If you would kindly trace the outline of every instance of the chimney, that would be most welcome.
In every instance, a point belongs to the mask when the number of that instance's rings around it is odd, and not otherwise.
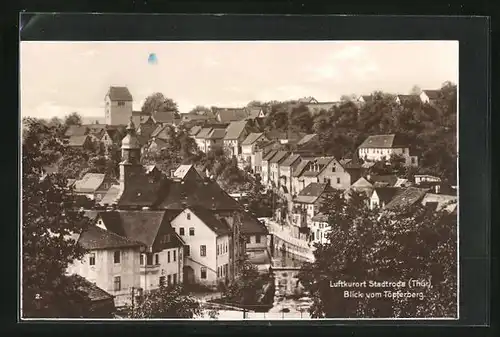
[[[438,194],[440,193],[440,185],[435,185],[435,193]]]

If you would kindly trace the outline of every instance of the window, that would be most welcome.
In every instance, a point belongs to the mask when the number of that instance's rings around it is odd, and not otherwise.
[[[166,234],[162,236],[161,242],[162,244],[166,244],[170,242],[170,234]]]
[[[121,289],[121,278],[120,276],[116,276],[114,279],[114,291],[120,291]]]
[[[220,271],[220,267],[217,267],[217,277],[220,277],[220,273],[221,275]]]
[[[90,253],[89,264],[90,265],[92,266],[95,265],[95,253],[92,253],[91,255]]]
[[[260,235],[256,235],[255,240],[256,238],[256,243],[261,243],[261,239]]]
[[[146,261],[147,265],[152,265],[153,263],[153,255],[149,253],[147,254],[146,255]]]
[[[206,267],[201,267],[201,279],[206,279],[207,277],[207,272]]]
[[[194,236],[195,234],[195,230],[192,226],[190,229],[189,227],[189,234],[190,236]]]
[[[228,274],[228,264],[225,264],[224,267],[224,275],[227,276]]]
[[[216,248],[216,255],[219,255],[220,253],[219,249],[219,245],[217,245]]]
[[[206,245],[201,245],[200,248],[200,256],[205,257],[206,255]]]
[[[336,172],[336,166],[333,166],[332,168],[332,172]]]
[[[189,245],[185,245],[184,248],[184,255],[186,256],[190,256],[190,247]]]
[[[226,254],[228,250],[228,248],[227,241],[224,246],[224,250]]]
[[[179,228],[179,234],[180,236],[184,236],[185,235],[184,228],[180,227],[182,228]]]
[[[177,283],[177,274],[173,274],[173,285],[176,285]]]
[[[125,102],[123,101],[118,101],[117,104],[119,106],[124,106],[125,104]]]
[[[167,283],[169,287],[171,284],[171,275],[168,275],[167,278]]]
[[[173,261],[176,262],[176,252],[174,249],[173,254]]]
[[[120,263],[120,258],[121,256],[120,251],[115,251],[114,254],[114,263],[116,264]]]
[[[159,286],[161,287],[165,285],[165,276],[160,276],[159,279]]]
[[[155,265],[159,265],[160,264],[159,261],[159,254],[155,254]]]
[[[415,159],[413,156],[411,159],[411,163],[414,164],[415,164]]]
[[[191,214],[189,213],[187,213],[187,220],[191,220]]]
[[[337,178],[337,184],[340,184],[340,178]]]
[[[167,251],[167,263],[170,263],[170,251]]]
[[[144,265],[144,254],[140,254],[140,265]]]

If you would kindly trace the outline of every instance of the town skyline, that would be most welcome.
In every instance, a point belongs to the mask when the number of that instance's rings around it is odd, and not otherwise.
[[[362,95],[378,90],[399,94],[407,94],[415,84],[423,89],[438,89],[444,81],[458,82],[458,43],[453,41],[328,41],[206,42],[152,42],[128,43],[22,42],[20,50],[21,104],[21,115],[40,118],[61,117],[76,111],[84,117],[104,117],[104,96],[110,86],[127,86],[134,97],[134,110],[140,110],[144,99],[152,93],[161,92],[178,103],[179,113],[185,113],[198,105],[228,107],[245,106],[249,101],[291,100],[310,95],[321,101],[336,101],[343,95],[357,94]],[[156,55],[158,63],[148,65],[148,57],[152,52]],[[184,67],[171,66],[181,61]],[[214,79],[220,83],[214,85]]]

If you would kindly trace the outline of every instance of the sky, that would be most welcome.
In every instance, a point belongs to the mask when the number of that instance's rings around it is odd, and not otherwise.
[[[152,93],[160,92],[177,102],[181,113],[185,113],[197,105],[227,107],[245,106],[249,101],[290,100],[312,95],[319,101],[335,101],[345,94],[368,94],[376,90],[403,94],[408,93],[415,84],[423,89],[438,89],[444,81],[451,81],[458,84],[458,41],[303,41],[191,42],[22,42],[20,48],[20,73],[21,115],[41,118],[60,117],[75,111],[86,117],[104,117],[104,98],[110,86],[127,86],[134,98],[134,110],[140,110],[144,99]],[[148,58],[153,52],[156,56],[156,64],[149,63]]]

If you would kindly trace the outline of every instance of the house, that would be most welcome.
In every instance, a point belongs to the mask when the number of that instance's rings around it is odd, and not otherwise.
[[[207,121],[211,119],[209,116],[203,114],[191,113],[182,113],[180,117],[182,123],[199,122]]]
[[[412,102],[417,101],[421,98],[417,95],[396,95],[395,102],[398,104],[406,104]]]
[[[160,139],[165,141],[170,139],[172,138],[175,131],[174,130],[172,126],[168,125],[164,125],[158,124],[157,126],[151,134],[150,137],[152,139]]]
[[[108,91],[104,99],[105,107],[105,120],[107,125],[127,125],[128,121],[133,117],[133,99],[131,94],[127,87],[119,86],[111,86]]]
[[[263,155],[261,166],[262,168],[261,174],[261,178],[264,186],[266,186],[271,183],[270,174],[270,168],[269,161],[280,151],[276,150],[272,150]]]
[[[125,135],[125,129],[122,127],[107,127],[102,134],[101,138],[99,139],[102,144],[107,148],[111,146],[120,144],[121,140]]]
[[[439,90],[422,90],[420,97],[421,102],[425,104],[425,103],[432,104],[439,100],[441,96],[441,91]]]
[[[142,243],[127,238],[116,234],[98,225],[92,225],[85,231],[79,235],[77,241],[82,247],[88,251],[84,257],[80,260],[76,260],[68,266],[67,273],[80,275],[93,284],[114,296],[115,306],[120,307],[131,304],[131,298],[132,288],[140,289],[140,277],[139,272],[140,254],[145,249]]]
[[[245,139],[241,143],[241,154],[239,160],[243,165],[241,166],[249,166],[253,169],[255,166],[255,154],[258,142],[261,142],[268,141],[268,140],[263,133],[249,133]]]
[[[374,187],[396,187],[399,178],[395,175],[391,174],[392,175],[367,175],[366,178],[368,180],[372,183]]]
[[[259,270],[267,272],[271,263],[271,256],[268,247],[268,237],[269,233],[266,227],[262,222],[249,212],[244,212],[242,216],[242,223],[241,232],[245,238],[246,242],[246,250],[249,260],[252,264],[256,265]]]
[[[256,143],[254,150],[255,152],[253,157],[251,160],[253,161],[252,168],[253,172],[262,176],[262,161],[264,156],[268,153],[273,150],[278,150],[282,149],[282,145],[276,141],[271,141],[263,140]]]
[[[205,140],[205,146],[206,152],[219,148],[223,148],[224,142],[224,137],[226,132],[225,129],[214,128],[211,131],[208,135]]]
[[[373,192],[370,198],[370,209],[381,208],[385,207],[400,191],[401,193],[401,189],[394,187],[377,187],[375,188],[374,188]]]
[[[441,178],[435,176],[423,174],[415,174],[414,177],[415,184],[419,185],[420,184],[424,182],[441,182]]]
[[[306,106],[309,110],[312,116],[319,114],[322,111],[330,111],[331,109],[340,105],[340,102],[318,102],[316,103],[312,103],[306,104]]]
[[[228,123],[236,121],[242,121],[248,118],[248,112],[246,108],[214,108],[215,116],[217,121],[221,123]]]
[[[373,161],[390,160],[392,155],[399,155],[404,158],[406,166],[417,166],[418,162],[417,157],[410,155],[409,145],[403,141],[400,135],[392,134],[388,134],[386,135],[373,135],[368,137],[358,148],[358,157],[366,161]]]
[[[152,115],[152,118],[157,125],[174,125],[181,121],[181,120],[178,116],[176,111],[170,110],[168,111],[163,110],[159,111],[154,111]]]
[[[284,162],[289,155],[289,152],[285,151],[279,151],[268,161],[269,169],[269,181],[272,183],[270,184],[276,188],[279,188],[281,174],[280,173],[280,166],[282,162]]]
[[[81,195],[84,195],[90,199],[95,201],[100,202],[103,197],[107,192],[112,185],[117,183],[115,179],[112,179],[109,175],[105,174],[95,173],[88,173],[83,176],[83,178],[75,181],[73,187],[74,193]]]
[[[246,119],[248,120],[252,120],[261,119],[266,117],[266,115],[262,107],[248,107],[246,108],[247,112],[247,116]]]
[[[292,153],[279,165],[280,185],[280,189],[284,192],[282,193],[293,195],[292,186],[292,175],[296,167],[301,163],[301,158],[299,154]]]
[[[223,142],[225,148],[230,156],[239,156],[242,152],[241,144],[245,139],[249,133],[247,127],[247,121],[236,121],[230,123],[226,130]]]
[[[147,139],[151,138],[151,134],[156,130],[157,126],[151,117],[152,116],[148,116],[146,120],[140,123],[137,129],[136,133],[139,135],[146,137]]]
[[[89,131],[87,127],[88,126],[80,125],[71,125],[66,128],[64,136],[66,137],[77,136],[82,136],[87,135]]]
[[[310,228],[310,232],[309,241],[314,244],[326,244],[330,242],[330,240],[328,237],[331,227],[328,222],[328,216],[322,213],[318,213],[310,219],[312,220]]]
[[[426,193],[422,200],[422,205],[427,206],[433,206],[435,211],[439,211],[444,210],[451,213],[457,210],[457,196],[440,194],[430,193]]]
[[[134,111],[133,109],[132,114],[132,119],[135,125],[139,125],[143,123],[150,118],[151,118],[151,114],[148,112],[138,111]]]
[[[401,208],[412,206],[421,201],[428,192],[428,189],[425,189],[413,187],[409,187],[404,189],[395,196],[390,202],[385,205],[384,210],[389,211],[395,211]]]
[[[195,137],[198,133],[199,132],[201,131],[202,127],[198,125],[195,125],[189,129],[189,134],[191,137]]]
[[[205,153],[209,151],[206,150],[206,139],[212,130],[212,128],[202,128],[194,137],[196,143],[200,151],[205,152]]]
[[[201,181],[204,179],[203,178],[193,165],[180,165],[171,175],[172,178],[181,180],[190,180],[192,179]]]
[[[184,276],[185,283],[190,284],[194,283],[201,284],[215,288],[221,283],[227,283],[231,278],[229,266],[229,251],[231,250],[230,229],[226,222],[214,216],[213,213],[201,206],[189,206],[173,219],[171,223],[175,231],[185,241],[184,252],[185,263],[184,268]]]
[[[309,164],[310,160],[304,158],[298,163],[292,173],[292,196],[296,195],[303,189],[307,186],[305,183],[304,177],[302,177],[302,175],[307,168]]]
[[[297,100],[297,103],[300,104],[317,104],[319,103],[314,97],[308,96],[310,97],[304,97]]]
[[[298,238],[302,234],[309,235],[309,226],[312,222],[312,218],[318,213],[324,198],[327,194],[333,191],[333,189],[329,184],[323,183],[311,183],[304,188],[293,200],[292,223],[292,236]]]
[[[91,149],[93,147],[93,143],[91,140],[90,136],[86,135],[82,135],[84,136],[70,136],[67,143],[67,146],[71,148],[83,150]]]

